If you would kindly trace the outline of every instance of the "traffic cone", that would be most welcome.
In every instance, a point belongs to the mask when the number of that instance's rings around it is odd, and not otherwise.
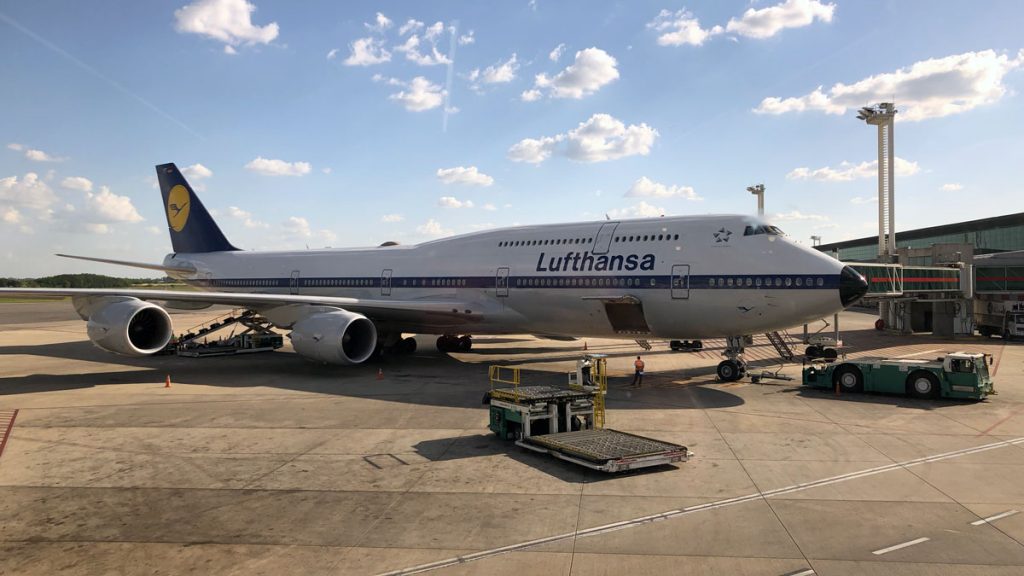
[[[165,384],[164,388],[170,388],[171,386],[171,381],[169,373],[166,377]]]
[[[379,380],[383,380],[384,378],[383,372],[382,368],[379,368],[378,371],[376,379]]]
[[[587,351],[588,349],[587,343],[585,340],[584,344],[583,351]]]

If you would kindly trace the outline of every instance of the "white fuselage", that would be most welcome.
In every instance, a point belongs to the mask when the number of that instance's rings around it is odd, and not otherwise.
[[[407,246],[277,252],[222,252],[168,255],[164,263],[177,266],[185,260],[199,271],[193,275],[177,275],[198,286],[218,291],[339,296],[379,300],[450,300],[457,306],[472,306],[484,318],[462,326],[434,325],[428,315],[411,324],[380,326],[385,331],[436,333],[527,333],[563,336],[621,336],[695,339],[750,334],[791,327],[833,314],[843,308],[839,294],[840,262],[764,229],[763,222],[743,216],[700,216],[533,226],[492,230]]]

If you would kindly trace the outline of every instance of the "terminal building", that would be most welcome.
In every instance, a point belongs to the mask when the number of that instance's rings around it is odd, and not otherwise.
[[[1008,319],[1012,312],[1024,307],[1024,212],[1007,215],[905,231],[896,233],[896,262],[903,267],[898,271],[878,265],[879,241],[877,236],[819,245],[817,249],[844,262],[865,263],[862,273],[868,276],[878,297],[890,301],[886,327],[903,332],[933,332],[940,335],[971,334],[976,330],[986,334],[1014,335],[1006,325],[994,326],[993,309],[1000,320],[1005,306]]]

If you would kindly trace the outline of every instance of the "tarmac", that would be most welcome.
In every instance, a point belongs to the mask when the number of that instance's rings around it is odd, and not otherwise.
[[[469,353],[442,354],[423,336],[417,354],[359,366],[333,367],[309,364],[286,348],[272,353],[213,358],[123,358],[92,347],[69,302],[0,303],[0,442],[7,438],[0,457],[0,574],[517,574],[675,574],[806,575],[926,574],[1019,575],[1024,567],[1024,345],[972,337],[943,340],[924,335],[896,336],[871,330],[872,315],[850,311],[840,315],[847,354],[932,358],[956,350],[991,352],[998,394],[978,403],[801,389],[799,362],[782,364],[761,336],[747,355],[759,366],[798,379],[718,384],[713,373],[724,343],[708,340],[700,353],[673,352],[660,340],[649,353],[630,340],[587,340],[588,351],[609,354],[608,427],[686,445],[695,455],[686,463],[619,475],[605,475],[518,448],[489,434],[482,396],[488,389],[488,365],[521,366],[523,384],[563,384],[585,344],[522,336],[478,337]],[[206,310],[172,315],[178,332],[216,314]],[[631,390],[632,362],[639,353],[647,363],[644,388]]]

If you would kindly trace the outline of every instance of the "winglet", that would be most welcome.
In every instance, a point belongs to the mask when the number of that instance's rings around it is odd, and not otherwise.
[[[178,253],[199,253],[238,250],[226,238],[184,177],[174,163],[155,166],[163,199],[173,250]]]

